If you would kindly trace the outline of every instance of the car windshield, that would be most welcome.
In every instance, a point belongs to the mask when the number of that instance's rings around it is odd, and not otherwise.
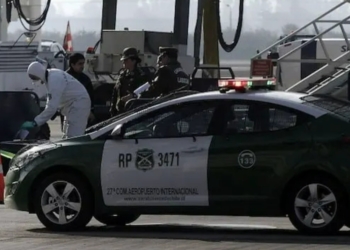
[[[86,133],[90,133],[96,131],[105,127],[115,122],[116,121],[128,116],[129,115],[139,112],[145,109],[158,104],[181,97],[190,95],[198,93],[197,91],[179,91],[160,98],[154,100],[130,110],[116,116],[105,121],[97,124],[91,127],[86,130]]]
[[[50,52],[50,46],[42,45],[41,48],[43,52]]]
[[[348,120],[350,120],[350,102],[332,97],[331,96],[319,95],[307,95],[309,96],[302,97],[301,100],[303,100],[305,105],[311,105],[325,110],[331,112]]]

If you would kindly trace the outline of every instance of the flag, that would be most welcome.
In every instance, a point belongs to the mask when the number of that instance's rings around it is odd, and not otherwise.
[[[68,20],[66,31],[63,42],[63,48],[68,52],[69,52],[73,51],[72,36],[70,27],[70,23]]]

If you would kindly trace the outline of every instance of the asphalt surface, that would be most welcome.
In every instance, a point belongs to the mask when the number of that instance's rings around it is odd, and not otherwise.
[[[128,226],[120,228],[106,227],[93,219],[84,231],[71,233],[56,233],[47,231],[40,223],[35,215],[30,215],[24,212],[9,210],[0,204],[0,250],[17,250],[21,249],[32,250],[46,250],[50,248],[57,250],[100,250],[104,249],[115,250],[211,250],[282,250],[315,249],[319,250],[328,249],[336,250],[343,249],[349,249],[350,241],[350,231],[345,227],[337,236],[325,237],[302,236],[294,229],[287,218],[260,218],[238,217],[215,217],[193,216],[142,216],[135,222]],[[50,123],[53,139],[61,137],[59,122],[55,121]]]
[[[189,249],[196,250],[231,250],[235,249],[260,250],[269,249],[273,250],[322,249],[349,249],[350,239],[350,232],[344,231],[337,236],[327,237],[315,237],[301,236],[292,228],[287,219],[281,218],[268,218],[222,217],[168,216],[142,216],[134,224],[121,228],[106,227],[93,220],[84,231],[71,233],[55,233],[45,230],[35,215],[9,210],[0,205],[0,217],[2,221],[0,229],[0,250],[13,250],[23,249],[30,250],[46,250],[50,248],[57,250],[98,250],[107,249],[114,250],[185,250]]]

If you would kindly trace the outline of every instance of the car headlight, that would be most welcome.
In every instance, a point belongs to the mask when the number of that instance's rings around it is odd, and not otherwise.
[[[58,147],[62,145],[54,143],[46,143],[48,144],[38,146],[30,147],[27,151],[23,150],[23,152],[19,153],[16,154],[14,158],[10,161],[10,170],[16,169],[20,169],[24,167],[39,156],[43,156],[45,153]]]
[[[22,168],[33,160],[39,156],[40,156],[40,152],[30,152],[30,153],[22,155],[18,157],[17,157],[10,162],[11,166],[9,170],[13,170],[13,169],[17,168],[21,169]]]

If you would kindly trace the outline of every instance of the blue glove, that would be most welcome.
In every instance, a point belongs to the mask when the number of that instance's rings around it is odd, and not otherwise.
[[[21,125],[21,129],[30,129],[36,127],[36,123],[33,121],[27,121],[25,122]]]

